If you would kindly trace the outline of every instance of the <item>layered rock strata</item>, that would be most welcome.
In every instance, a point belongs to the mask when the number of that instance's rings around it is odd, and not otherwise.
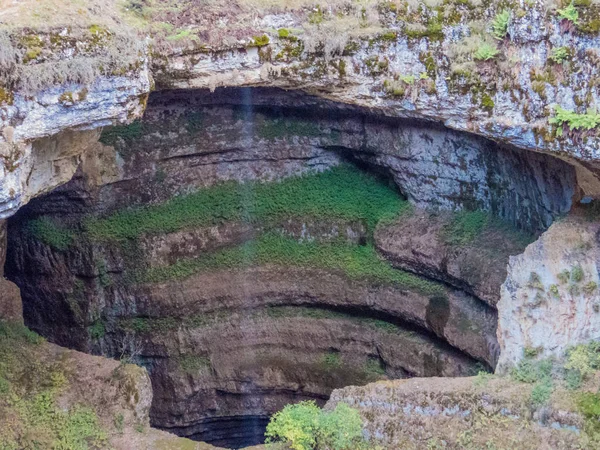
[[[24,209],[10,224],[8,275],[23,289],[26,323],[59,344],[118,357],[129,355],[148,368],[156,395],[151,414],[153,425],[221,445],[232,446],[260,442],[267,417],[285,404],[300,399],[326,400],[332,389],[385,377],[462,376],[495,366],[498,354],[495,305],[508,254],[519,253],[525,245],[506,230],[519,226],[532,231],[543,230],[556,216],[569,209],[577,189],[573,167],[542,155],[520,153],[477,138],[414,122],[399,122],[376,117],[366,111],[272,90],[207,92],[163,93],[151,97],[145,118],[130,125],[105,129],[93,151],[86,153],[74,180]],[[473,213],[484,218],[474,236],[465,235],[455,214],[430,214],[406,206],[396,189],[418,205],[489,210],[503,219],[504,228],[494,226],[488,212]],[[348,162],[379,175],[382,179],[361,178]],[[312,182],[319,193],[314,208],[303,200],[302,188],[310,198]],[[395,218],[373,223],[390,206]],[[351,209],[335,212],[340,204]]]

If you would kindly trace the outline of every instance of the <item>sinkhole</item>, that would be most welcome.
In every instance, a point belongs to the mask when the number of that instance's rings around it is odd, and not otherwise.
[[[151,417],[152,426],[219,446],[237,448],[262,443],[268,418],[286,404],[304,400],[326,401],[334,388],[380,380],[418,376],[466,376],[494,368],[498,355],[496,307],[509,255],[519,254],[556,217],[568,211],[577,192],[574,170],[569,164],[546,155],[513,149],[432,123],[387,117],[381,112],[331,102],[298,92],[258,88],[152,92],[144,118],[128,125],[105,128],[70,182],[32,201],[9,220],[6,276],[21,288],[26,325],[53,342],[82,351],[132,361],[148,369],[154,392]]]

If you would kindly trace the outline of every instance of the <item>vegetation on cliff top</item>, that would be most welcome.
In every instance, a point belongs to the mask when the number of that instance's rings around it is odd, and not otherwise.
[[[68,387],[68,367],[59,361],[47,362],[41,358],[43,338],[21,325],[0,322],[0,420],[3,424],[0,428],[0,449],[5,450],[34,449],[85,450],[92,448],[104,448],[107,443],[107,434],[100,425],[96,413],[87,406],[74,406],[66,408],[64,404],[59,404],[58,398]]]

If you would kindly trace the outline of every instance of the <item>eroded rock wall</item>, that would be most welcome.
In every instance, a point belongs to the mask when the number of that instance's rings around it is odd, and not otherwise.
[[[100,138],[82,157],[82,164],[72,181],[27,206],[11,223],[8,272],[23,291],[27,324],[60,344],[117,357],[131,355],[148,368],[156,394],[151,415],[153,425],[223,445],[259,442],[267,416],[291,401],[313,398],[322,403],[333,389],[386,377],[433,376],[465,376],[485,367],[494,368],[498,355],[495,306],[507,256],[523,250],[507,233],[489,230],[476,242],[450,242],[444,232],[453,219],[449,212],[429,217],[420,207],[488,210],[512,225],[532,231],[542,230],[558,215],[567,211],[576,192],[574,169],[562,161],[531,153],[523,154],[477,138],[419,122],[402,122],[374,116],[372,112],[276,90],[225,90],[218,92],[163,92],[151,97],[145,118],[130,125],[106,129]],[[297,175],[323,173],[350,163],[379,175],[417,207],[374,230],[368,220],[330,218],[323,212],[260,221],[222,220],[206,225],[170,226],[171,214],[204,214],[183,208],[164,211],[150,220],[143,208],[183,201],[190,194],[228,183],[255,181],[270,185]],[[342,242],[360,252],[371,252],[377,262],[409,284],[351,275],[338,267],[308,267],[263,260],[253,263],[251,245],[245,265],[229,267],[193,265],[207,257],[218,258],[259,239],[266,231],[278,233],[292,243],[334,246]],[[253,205],[252,185],[234,195],[246,196],[241,209]],[[90,231],[93,220],[107,224],[102,238]],[[120,223],[129,208],[143,215]],[[159,226],[145,230],[142,220],[158,221]]]
[[[535,242],[528,246],[524,253],[510,258],[507,280],[502,284],[501,297],[498,306],[499,311],[498,338],[502,350],[498,368],[499,372],[506,372],[523,358],[525,350],[542,358],[554,357],[561,358],[569,347],[600,339],[600,305],[598,259],[598,223],[594,208],[582,208],[566,218],[556,222]]]

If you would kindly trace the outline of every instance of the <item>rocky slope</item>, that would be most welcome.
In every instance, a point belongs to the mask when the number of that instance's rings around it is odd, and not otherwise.
[[[345,402],[360,411],[370,440],[387,449],[397,448],[416,449],[432,448],[436,449],[485,448],[510,448],[527,450],[545,448],[560,449],[595,448],[595,443],[589,441],[583,430],[586,419],[565,390],[557,390],[550,401],[543,408],[530,403],[531,386],[504,378],[475,377],[448,379],[417,379],[380,382],[359,387],[353,386],[334,391],[325,408],[334,408],[338,402]]]
[[[152,399],[151,385],[147,372],[139,366],[93,356],[62,348],[48,342],[19,324],[2,321],[0,325],[0,352],[3,364],[0,370],[0,415],[3,419],[3,425],[0,431],[0,441],[5,448],[27,448],[31,446],[78,448],[103,448],[126,449],[134,448],[155,449],[194,449],[198,450],[214,448],[203,444],[199,444],[150,428],[148,416]]]

